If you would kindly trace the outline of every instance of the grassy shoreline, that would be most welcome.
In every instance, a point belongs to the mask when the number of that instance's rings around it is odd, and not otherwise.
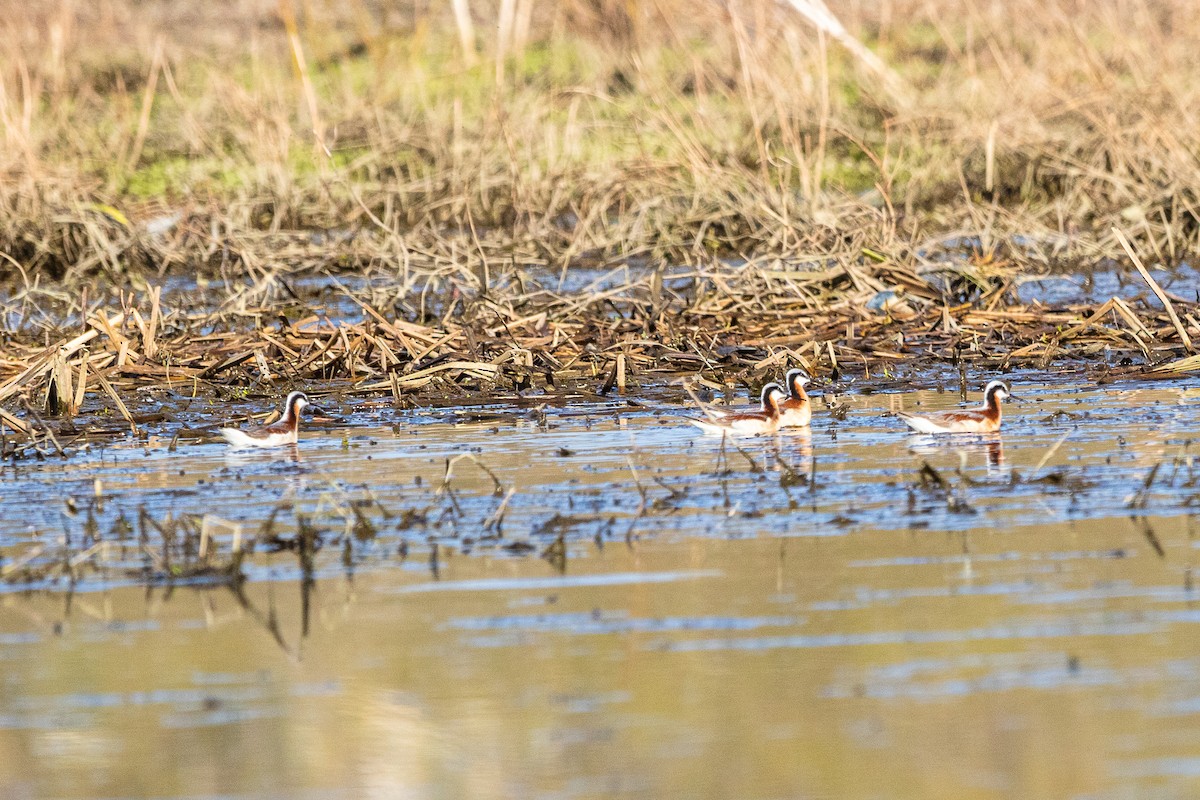
[[[619,355],[637,371],[692,372],[750,380],[782,358],[823,373],[914,359],[974,359],[991,368],[1117,358],[1109,373],[1194,370],[1200,297],[1143,298],[1059,307],[1021,301],[1014,288],[1031,275],[1129,267],[1132,254],[1149,267],[1187,264],[1200,240],[1200,128],[1194,124],[1200,73],[1190,43],[1200,39],[1200,22],[1182,0],[1083,3],[1069,12],[1032,2],[949,0],[835,4],[835,14],[886,66],[883,76],[777,3],[689,4],[519,0],[511,6],[470,3],[476,44],[464,50],[451,7],[267,4],[244,1],[215,10],[200,4],[15,5],[5,8],[0,101],[0,255],[7,346],[0,368],[0,402],[68,414],[82,374],[89,401],[161,381],[168,373],[203,376],[211,390],[259,385],[284,364],[305,363],[290,379],[390,383],[449,361],[489,366],[439,375],[430,391],[482,370],[518,386],[608,373]],[[304,323],[313,296],[293,288],[306,275],[338,294],[336,276],[366,278],[370,286],[349,290],[362,321]],[[528,277],[627,266],[624,284],[591,293]],[[199,291],[156,301],[155,288],[194,277]],[[112,393],[85,382],[88,373],[117,381]],[[691,282],[663,284],[673,268],[687,271]]]
[[[884,82],[793,12],[766,1],[694,8],[690,4],[520,3],[530,17],[520,46],[490,34],[495,8],[475,4],[477,48],[465,56],[450,11],[404,6],[390,16],[354,2],[340,12],[323,7],[234,3],[226,15],[170,3],[107,6],[108,11],[47,5],[9,7],[2,115],[6,146],[0,247],[26,269],[55,276],[96,271],[92,250],[116,247],[115,264],[136,270],[141,252],[119,240],[178,212],[189,222],[187,242],[152,250],[150,261],[187,271],[213,269],[212,240],[288,230],[350,230],[380,233],[373,257],[397,259],[397,246],[425,246],[486,231],[501,249],[535,245],[566,267],[587,254],[610,260],[633,254],[679,262],[717,255],[794,257],[833,249],[833,242],[862,229],[871,248],[905,264],[920,241],[959,233],[979,238],[978,251],[992,254],[1015,235],[1051,243],[1034,254],[1011,253],[1016,268],[1035,260],[1091,261],[1122,256],[1111,228],[1122,228],[1146,259],[1172,265],[1194,253],[1199,230],[1194,186],[1200,185],[1193,85],[1200,85],[1188,43],[1200,36],[1200,26],[1182,1],[1083,3],[1069,15],[1029,2],[994,4],[965,0],[898,2],[840,5],[834,11],[887,63],[895,78]],[[99,203],[135,223],[103,235],[86,223]],[[255,241],[247,260],[276,256],[271,244]]]

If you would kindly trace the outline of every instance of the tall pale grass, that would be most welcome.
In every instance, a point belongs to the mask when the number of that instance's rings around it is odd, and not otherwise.
[[[954,236],[979,250],[1039,265],[1124,257],[1116,229],[1146,261],[1175,264],[1197,250],[1199,185],[1200,19],[1186,0],[1105,0],[1052,3],[1029,0],[882,0],[878,2],[618,0],[455,0],[451,3],[181,2],[0,3],[0,261],[60,276],[84,264],[125,270],[146,248],[141,223],[181,209],[191,224],[172,256],[176,263],[212,264],[228,236],[247,236],[249,258],[269,259],[271,242],[253,235],[316,228],[369,230],[379,259],[397,259],[403,246],[432,246],[443,236],[505,240],[559,268],[592,257],[812,256],[854,242],[896,259],[912,259]],[[109,205],[133,222],[126,226],[99,208]]]

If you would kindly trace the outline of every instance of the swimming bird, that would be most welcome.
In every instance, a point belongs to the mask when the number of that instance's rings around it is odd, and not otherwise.
[[[297,443],[300,414],[306,407],[322,415],[328,415],[325,411],[312,404],[304,392],[294,391],[288,395],[285,401],[283,417],[273,424],[242,430],[231,428],[222,428],[218,431],[225,440],[235,448],[268,448]]]
[[[1002,418],[1001,401],[1009,398],[1018,399],[1011,392],[1008,384],[1001,380],[993,380],[984,388],[984,402],[981,408],[939,411],[916,414],[898,411],[897,415],[914,430],[924,433],[989,433],[999,431]]]
[[[688,418],[689,422],[707,433],[716,434],[731,433],[741,435],[755,435],[774,432],[780,427],[781,411],[781,404],[787,396],[785,390],[776,383],[770,383],[763,387],[761,397],[761,408],[755,411],[719,414],[711,414],[708,420]]]
[[[811,380],[804,370],[796,368],[791,370],[786,374],[785,383],[788,393],[788,398],[781,403],[781,415],[779,427],[807,427],[811,424],[812,410],[810,400],[804,388]]]

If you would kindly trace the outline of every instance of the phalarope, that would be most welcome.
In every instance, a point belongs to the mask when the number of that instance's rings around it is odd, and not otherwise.
[[[718,414],[711,414],[708,420],[688,418],[689,422],[707,433],[716,434],[732,433],[742,435],[755,435],[774,432],[780,427],[781,411],[781,404],[787,395],[784,389],[775,383],[770,383],[763,387],[761,397],[761,407],[758,411]]]
[[[804,427],[810,424],[812,415],[810,401],[804,387],[812,381],[803,369],[795,368],[787,372],[784,384],[788,396],[780,405],[780,427]],[[734,409],[705,406],[703,410],[709,419],[723,419],[743,412]]]
[[[1011,392],[1008,384],[1000,380],[993,380],[984,388],[984,401],[982,406],[974,409],[938,411],[916,414],[898,411],[897,415],[914,430],[924,433],[989,433],[998,431],[1002,422],[1001,401],[1009,398],[1018,399]]]
[[[788,393],[787,399],[782,402],[779,427],[807,427],[811,424],[812,410],[810,401],[804,387],[811,381],[804,369],[791,369],[786,375],[785,383]]]
[[[222,428],[218,431],[233,448],[267,448],[297,443],[300,414],[306,407],[324,416],[328,413],[312,404],[304,392],[294,391],[287,396],[284,405],[284,413],[281,419],[272,424],[243,430],[232,428]]]

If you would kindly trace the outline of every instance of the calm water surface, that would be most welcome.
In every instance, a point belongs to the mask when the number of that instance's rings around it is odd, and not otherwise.
[[[232,456],[217,443],[120,445],[0,472],[0,570],[21,560],[45,573],[34,583],[0,583],[0,798],[644,797],[1075,798],[1193,797],[1200,793],[1200,592],[1193,588],[1199,494],[1189,440],[1199,431],[1200,383],[1086,388],[1026,385],[1001,439],[948,444],[906,436],[888,409],[953,406],[952,394],[845,395],[842,421],[819,410],[811,433],[723,445],[662,412],[615,403],[548,410],[544,422],[509,408],[399,415],[385,408],[346,407],[348,427],[311,431],[292,460],[287,454]],[[145,586],[128,571],[145,564],[136,522],[140,510],[156,519],[206,515],[218,550],[256,538],[241,594],[223,586]],[[293,551],[265,544],[264,520],[274,511],[270,534],[286,542],[303,518],[322,532],[312,581]],[[50,566],[91,546],[73,587]]]

